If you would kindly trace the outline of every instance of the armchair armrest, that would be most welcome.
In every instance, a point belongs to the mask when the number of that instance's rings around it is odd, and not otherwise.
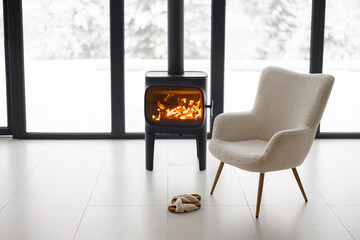
[[[302,164],[306,157],[309,151],[314,139],[315,130],[308,127],[299,128],[283,130],[277,133],[272,137],[268,143],[264,153],[265,167],[265,171],[272,171],[285,169],[292,168],[296,167]]]
[[[232,113],[223,113],[217,116],[214,121],[212,139],[219,139],[229,141],[237,141],[249,139],[256,137],[256,133],[255,118],[254,113],[250,112]]]

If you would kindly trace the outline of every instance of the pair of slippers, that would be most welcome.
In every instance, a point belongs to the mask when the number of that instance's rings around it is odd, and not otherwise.
[[[174,196],[172,200],[171,201],[172,205],[168,206],[168,210],[171,212],[177,213],[181,213],[193,211],[198,210],[201,206],[200,199],[201,201],[201,196],[198,194],[182,194],[180,195]]]

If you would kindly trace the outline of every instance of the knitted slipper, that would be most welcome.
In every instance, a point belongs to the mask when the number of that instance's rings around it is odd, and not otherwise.
[[[192,204],[185,204],[183,203],[184,199],[183,197],[179,197],[173,205],[168,206],[168,210],[175,213],[181,213],[193,211],[198,210],[201,206],[201,204],[197,206]]]
[[[190,204],[194,204],[199,203],[199,202],[201,199],[201,195],[197,194],[179,194],[181,195],[174,196],[172,200],[171,199],[171,203],[173,203],[174,204],[179,197],[183,197],[187,199],[189,201],[185,201]]]

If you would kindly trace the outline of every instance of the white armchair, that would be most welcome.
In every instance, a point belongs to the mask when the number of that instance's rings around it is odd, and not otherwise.
[[[215,118],[212,138],[209,145],[210,152],[221,161],[211,191],[212,195],[225,162],[226,163],[247,171],[260,173],[256,212],[256,218],[259,214],[265,172],[282,170],[291,168],[297,181],[304,198],[307,202],[307,198],[298,175],[296,168],[302,164],[308,154],[330,94],[334,81],[334,76],[323,74],[301,74],[277,67],[268,67],[262,71],[254,107],[251,111],[240,113],[222,113]]]

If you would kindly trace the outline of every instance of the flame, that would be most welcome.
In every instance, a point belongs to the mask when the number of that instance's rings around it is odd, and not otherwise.
[[[185,119],[202,120],[202,111],[201,100],[197,101],[188,99],[184,97],[178,97],[176,104],[171,104],[168,102],[169,98],[174,97],[174,93],[170,93],[165,97],[163,101],[157,101],[157,107],[158,115],[152,115],[152,119],[155,121],[159,121],[162,119],[174,119],[187,120]]]

